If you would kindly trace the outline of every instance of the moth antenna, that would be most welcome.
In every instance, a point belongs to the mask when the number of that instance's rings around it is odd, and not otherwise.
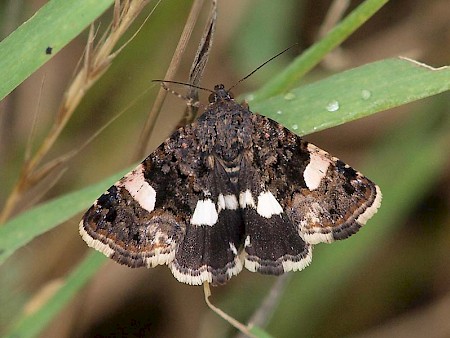
[[[161,80],[157,79],[158,80],[152,80],[152,82],[157,82],[161,83],[162,88],[178,97],[183,100],[186,101],[189,106],[197,107],[201,105],[198,101],[194,102],[193,99],[183,95],[169,88],[164,84],[166,83],[170,83],[183,85],[193,87],[202,90],[208,91],[214,93],[212,90],[194,85],[182,82],[165,80]]]
[[[169,89],[163,84],[165,83],[169,83],[182,85],[191,87],[206,91],[213,93],[214,93],[214,91],[210,89],[187,83],[183,82],[167,80],[154,79],[156,80],[152,80],[152,82],[157,82],[161,83],[164,89]]]
[[[177,96],[185,101],[191,106],[197,107],[201,104],[197,101],[198,102],[193,102],[193,99],[183,95],[169,88],[165,85],[165,83],[169,83],[182,85],[187,86],[201,90],[207,91],[213,93],[214,93],[214,91],[210,89],[191,84],[183,82],[167,80],[154,79],[156,80],[152,80],[152,82],[159,82],[163,88],[164,89],[168,91]]]
[[[295,46],[299,45],[296,43],[294,44],[280,52],[263,63],[247,75],[243,78],[241,79],[228,89],[228,91],[229,91],[242,82],[248,78],[268,63],[286,52]]]

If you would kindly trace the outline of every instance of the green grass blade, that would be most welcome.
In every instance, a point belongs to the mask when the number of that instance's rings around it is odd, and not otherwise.
[[[276,96],[266,100],[250,103],[251,110],[276,120],[297,134],[304,135],[348,122],[371,114],[443,92],[450,90],[450,67],[444,67],[436,69],[404,59],[386,59],[349,70],[329,77],[320,81],[291,90],[288,94]]]
[[[265,85],[258,91],[254,94],[255,100],[266,98],[279,94],[295,85],[299,80],[303,76],[321,61],[324,56],[344,41],[355,31],[361,26],[381,8],[389,0],[366,0],[354,10],[322,39],[307,50],[301,55],[289,66],[281,73]]]
[[[12,254],[18,249],[22,247],[38,236],[66,221],[78,213],[88,208],[95,199],[121,177],[131,169],[127,169],[95,184],[80,190],[65,195],[38,206],[23,213],[0,227],[0,265]]]
[[[4,337],[13,338],[13,337],[28,338],[37,336],[86,283],[96,272],[99,268],[106,260],[105,256],[95,251],[91,251],[89,255],[77,266],[67,278],[59,290],[40,308],[30,315],[25,315],[17,321]]]
[[[92,22],[115,2],[111,0],[52,0],[45,5],[31,18],[22,25],[0,43],[0,86],[0,101],[47,61],[56,53],[78,35]],[[52,47],[52,54],[46,54],[46,47]]]

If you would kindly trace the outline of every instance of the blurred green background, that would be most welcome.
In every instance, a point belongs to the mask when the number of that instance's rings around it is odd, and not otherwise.
[[[312,266],[292,275],[281,300],[266,330],[276,337],[450,337],[450,291],[450,160],[450,96],[446,93],[307,136],[308,140],[355,167],[380,185],[384,198],[380,211],[361,232],[345,241],[315,247]],[[133,106],[69,163],[63,176],[45,196],[46,200],[99,181],[131,164],[143,122],[159,88],[149,82],[164,76],[191,5],[191,1],[163,1],[136,37],[117,58],[110,69],[86,96],[50,155],[56,155],[77,148],[100,127],[136,99]],[[232,337],[237,332],[205,306],[202,287],[192,287],[177,282],[166,267],[133,270],[108,261],[91,282],[49,325],[41,337]],[[233,90],[238,95],[255,90],[285,67],[296,56],[318,39],[318,33],[332,1],[309,1],[231,0],[220,2],[216,36],[202,86],[209,88],[219,82],[230,86],[273,55],[296,42],[300,45],[264,67]],[[397,0],[390,2],[306,77],[305,82],[311,82],[353,67],[390,57],[407,56],[436,67],[450,64],[450,7],[447,0],[413,1]],[[0,206],[4,203],[17,177],[35,114],[37,114],[34,139],[37,144],[47,133],[66,87],[83,52],[87,36],[86,32],[65,48],[0,103]],[[78,216],[23,247],[0,267],[0,334],[24,311],[31,311],[45,300],[89,250],[78,234]],[[244,322],[256,310],[276,279],[244,271],[225,286],[213,289],[212,302]],[[0,5],[0,34],[4,37],[32,15],[45,2],[29,1],[3,1]],[[169,95],[148,146],[149,152],[170,134],[184,110],[184,102]],[[176,79],[185,82],[207,13],[205,9]],[[130,30],[129,38],[144,18],[145,13]],[[38,188],[25,199],[31,201],[39,195]],[[110,11],[99,20],[109,23]],[[349,11],[361,2],[352,0]],[[201,94],[202,103],[207,101],[207,94]]]

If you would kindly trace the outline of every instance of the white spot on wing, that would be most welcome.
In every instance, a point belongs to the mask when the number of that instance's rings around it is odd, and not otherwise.
[[[231,194],[227,195],[219,194],[218,199],[218,214],[222,210],[226,209],[230,210],[234,210],[238,209],[239,205],[236,196]]]
[[[204,200],[200,200],[198,201],[192,217],[190,223],[194,225],[207,225],[211,226],[217,223],[218,218],[218,214],[215,206],[211,199],[206,199]]]
[[[239,204],[241,208],[245,208],[248,206],[255,208],[255,202],[252,195],[250,190],[246,190],[245,192],[241,192],[239,196]]]
[[[235,195],[225,195],[224,197],[225,201],[225,205],[226,209],[233,210],[234,210],[238,209],[239,205],[237,199]]]
[[[236,246],[231,242],[229,242],[229,244],[230,248],[233,253],[233,254],[237,255],[238,254],[237,251]]]
[[[308,144],[308,149],[310,152],[310,161],[305,170],[303,174],[305,182],[310,191],[318,188],[323,178],[326,176],[327,170],[330,164],[330,160],[326,156],[327,153],[318,148],[312,144]]]
[[[134,170],[125,176],[119,181],[118,186],[126,189],[134,199],[138,202],[141,207],[150,212],[154,210],[156,199],[156,192],[147,182],[144,177],[143,171],[144,169],[142,163]]]
[[[244,246],[246,247],[250,247],[251,246],[250,237],[248,234],[245,240]]]
[[[258,196],[257,213],[262,216],[266,218],[270,218],[274,215],[282,214],[283,210],[281,206],[273,195],[270,191],[266,191],[268,192],[263,192]]]
[[[225,204],[225,200],[223,195],[221,194],[219,194],[218,199],[217,205],[218,207],[218,211],[217,209],[218,213],[219,213],[226,208]]]

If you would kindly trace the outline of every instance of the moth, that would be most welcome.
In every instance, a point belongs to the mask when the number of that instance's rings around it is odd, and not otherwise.
[[[323,242],[327,243],[347,238],[355,233],[375,214],[381,203],[381,193],[378,186],[348,165],[293,133],[275,121],[251,112],[247,104],[238,104],[223,84],[215,85],[204,112],[196,121],[177,130],[140,164],[101,195],[84,215],[79,227],[80,233],[87,244],[119,263],[132,267],[153,267],[166,263],[176,279],[181,282],[197,286],[205,282],[215,285],[223,284],[243,269],[272,275],[301,270],[311,263],[313,245]]]

